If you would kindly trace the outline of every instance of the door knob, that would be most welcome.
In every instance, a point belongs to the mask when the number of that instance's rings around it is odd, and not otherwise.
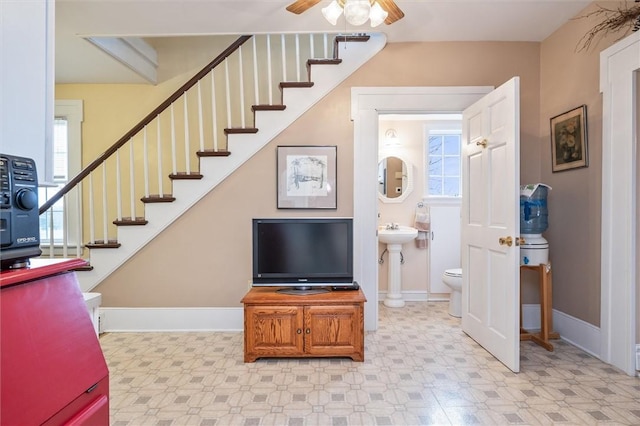
[[[513,238],[510,236],[506,236],[508,237],[500,237],[499,240],[499,244],[502,245],[506,245],[509,247],[511,247],[513,243]]]
[[[477,141],[476,144],[477,146],[481,146],[482,148],[486,148],[488,144],[488,143],[487,139],[482,139],[481,141]]]
[[[517,237],[515,241],[515,245],[518,246],[524,245],[525,243],[525,238],[523,237]]]

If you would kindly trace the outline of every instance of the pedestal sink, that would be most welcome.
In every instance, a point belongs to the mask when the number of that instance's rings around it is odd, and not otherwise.
[[[383,303],[389,307],[403,307],[406,303],[402,300],[401,289],[401,258],[400,254],[402,245],[413,240],[417,237],[418,233],[417,229],[407,226],[400,225],[391,229],[388,227],[380,227],[378,230],[378,238],[381,243],[385,243],[389,252],[388,277],[388,289],[386,297]]]

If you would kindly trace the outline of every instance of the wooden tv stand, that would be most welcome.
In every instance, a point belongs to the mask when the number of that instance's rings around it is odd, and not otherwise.
[[[300,295],[290,295],[277,292],[277,287],[254,287],[241,299],[244,306],[244,362],[253,362],[262,357],[349,357],[356,361],[364,361],[364,303],[366,299],[361,290],[335,291],[320,294]]]

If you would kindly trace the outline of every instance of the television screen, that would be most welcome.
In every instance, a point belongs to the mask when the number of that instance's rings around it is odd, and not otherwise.
[[[341,284],[351,284],[353,280],[353,227],[351,218],[272,218],[268,219],[253,219],[253,286],[293,286],[297,287],[326,286]]]

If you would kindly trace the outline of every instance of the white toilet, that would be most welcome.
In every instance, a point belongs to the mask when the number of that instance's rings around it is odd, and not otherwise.
[[[449,315],[456,317],[461,317],[461,300],[462,278],[462,268],[456,268],[454,269],[446,269],[441,280],[451,289],[449,307]]]

